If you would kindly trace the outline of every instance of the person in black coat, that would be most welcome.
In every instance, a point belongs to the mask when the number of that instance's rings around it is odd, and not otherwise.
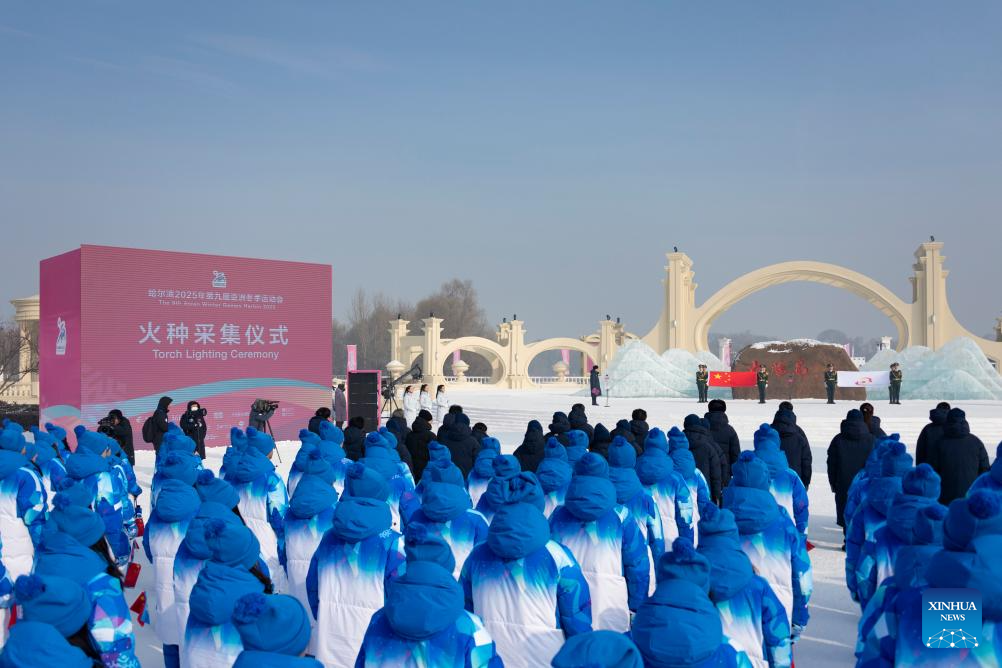
[[[454,422],[456,415],[462,413],[462,407],[458,405],[451,405],[446,415],[444,416],[437,432],[437,441],[442,442],[445,434],[451,427]]]
[[[431,424],[433,417],[429,411],[422,408],[412,424],[411,429],[406,438],[405,444],[411,458],[413,475],[416,482],[420,480],[424,470],[430,460],[429,445],[435,438],[435,434],[432,430]]]
[[[861,411],[854,409],[848,412],[846,419],[842,421],[839,434],[832,439],[827,452],[827,469],[830,486],[835,496],[837,524],[846,530],[844,512],[849,488],[856,474],[864,468],[867,459],[874,445],[874,437],[870,432]]]
[[[565,413],[558,411],[553,414],[552,421],[548,428],[550,428],[544,439],[544,443],[551,437],[557,438],[560,443],[566,446],[569,444],[566,434],[571,428],[569,420]]]
[[[793,404],[789,400],[785,400],[780,402],[778,406],[777,410],[787,410],[795,413]],[[795,426],[797,430],[806,440],[807,438],[806,434],[802,428],[798,425]]]
[[[930,422],[924,426],[916,442],[916,451],[915,464],[930,463],[931,454],[936,448],[943,436],[948,414],[951,408],[950,404],[946,402],[940,402],[934,409],[930,410],[929,416]]]
[[[729,424],[729,420],[726,414],[726,403],[719,399],[714,399],[708,403],[708,411],[703,418],[708,422],[710,436],[718,445],[723,454],[726,465],[724,478],[722,482],[725,488],[730,480],[731,467],[737,460],[741,453],[740,440],[734,428]]]
[[[722,454],[717,444],[710,436],[708,426],[705,420],[694,414],[690,414],[685,418],[683,432],[689,441],[690,449],[697,467],[703,474],[708,484],[712,502],[719,504],[722,490],[722,469],[721,460]]]
[[[578,403],[573,405],[569,414],[568,418],[571,429],[576,429],[582,431],[588,435],[590,444],[594,437],[594,429],[588,422],[587,416],[585,412],[585,405]]]
[[[364,456],[365,424],[364,418],[360,416],[356,416],[349,419],[347,428],[344,431],[344,437],[343,448],[348,458],[356,462]]]
[[[613,439],[618,436],[622,436],[624,438],[632,445],[636,448],[637,447],[636,438],[631,428],[630,421],[623,419],[617,422],[615,427],[611,432],[611,436]]]
[[[397,409],[392,413],[390,418],[386,421],[386,427],[395,437],[401,449],[403,448],[406,441],[406,437],[411,431],[405,420],[403,410]],[[402,457],[409,463],[410,455],[408,454],[406,458]]]
[[[592,406],[598,406],[598,398],[602,393],[599,371],[599,367],[596,365],[591,368],[589,379],[590,392],[592,399]]]
[[[778,410],[771,425],[779,434],[781,450],[785,453],[789,467],[798,475],[805,488],[809,488],[812,474],[812,454],[808,440],[801,430],[797,426],[795,413],[790,410]]]
[[[326,407],[322,407],[317,409],[314,416],[309,419],[308,426],[308,430],[320,436],[321,435],[320,428],[321,422],[330,421],[332,413],[331,409]]]
[[[860,410],[870,433],[874,436],[875,440],[886,438],[887,435],[881,427],[881,419],[874,415],[874,406],[867,402],[860,405]]]
[[[151,417],[152,438],[152,442],[155,452],[159,453],[159,448],[168,429],[168,418],[169,408],[172,401],[171,397],[167,396],[163,396],[159,399],[157,407]]]
[[[207,425],[205,419],[207,412],[197,401],[189,401],[186,410],[179,419],[179,425],[184,434],[193,440],[196,446],[196,451],[201,459],[205,460],[205,444],[204,442],[207,431]]]
[[[594,433],[592,441],[589,448],[590,451],[600,455],[604,458],[608,460],[608,451],[613,438],[608,429],[601,423],[597,423],[594,428]]]
[[[135,455],[132,426],[130,422],[119,409],[112,409],[108,415],[108,419],[111,425],[112,431],[112,435],[126,454],[131,465],[135,466]]]
[[[940,476],[941,480],[940,504],[949,505],[951,501],[965,496],[970,486],[977,477],[990,469],[987,451],[981,440],[970,432],[970,428],[964,411],[958,408],[952,408],[948,413],[943,435],[931,455],[929,463]]]
[[[640,408],[632,410],[630,425],[630,429],[634,436],[634,444],[642,446],[646,442],[646,438],[650,428],[647,422],[647,414],[645,410]]]
[[[482,443],[483,439],[489,437],[487,424],[481,422],[477,422],[472,427],[471,431],[478,444]]]
[[[448,448],[452,456],[453,463],[462,471],[464,479],[468,477],[480,448],[480,443],[473,437],[469,419],[464,413],[457,413],[449,429],[439,437],[439,441]]]
[[[513,453],[521,466],[521,470],[535,473],[539,464],[543,460],[545,448],[545,440],[541,424],[535,420],[531,420],[528,424],[522,443]]]

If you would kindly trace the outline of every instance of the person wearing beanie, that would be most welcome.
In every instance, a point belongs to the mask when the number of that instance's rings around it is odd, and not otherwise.
[[[850,487],[854,478],[864,467],[874,445],[874,437],[869,431],[860,411],[853,409],[848,412],[846,419],[841,422],[840,433],[833,438],[827,450],[827,472],[831,489],[835,496],[837,524],[842,527],[844,536],[848,529],[848,522],[844,514]]]
[[[366,433],[365,428],[365,419],[361,416],[355,416],[348,420],[348,426],[344,430],[344,437],[343,448],[347,456],[351,461],[356,462],[364,456],[364,442]]]
[[[568,414],[568,422],[572,430],[579,430],[585,433],[589,439],[590,444],[594,436],[594,428],[589,424],[584,405],[580,403],[577,403],[572,406],[571,410]]]
[[[476,545],[486,542],[488,531],[488,522],[482,513],[472,509],[470,496],[463,484],[461,473],[457,470],[448,478],[439,478],[440,461],[427,468],[421,484],[424,488],[421,505],[409,518],[407,523],[408,531],[413,524],[423,526],[427,533],[443,541],[450,549],[454,559],[453,575],[458,579],[463,564]],[[449,463],[450,468],[443,469],[451,472],[455,467]]]
[[[720,614],[723,633],[729,644],[737,650],[746,654],[753,668],[789,668],[791,664],[791,627],[782,604],[765,579],[755,573],[750,561],[741,548],[739,534],[733,515],[729,510],[709,506],[701,519],[701,540],[697,551],[711,564],[709,596]]]
[[[322,421],[319,425],[318,433],[322,442],[328,442],[340,447],[343,445],[345,438],[344,433],[340,426],[334,424],[329,421]]]
[[[528,424],[522,443],[516,448],[513,454],[524,471],[536,472],[537,468],[544,458],[546,444],[549,439],[545,439],[541,424],[536,420],[530,420]]]
[[[174,560],[181,542],[201,504],[201,500],[192,486],[176,479],[168,479],[162,483],[157,503],[151,514],[142,539],[144,551],[153,568],[154,582],[151,612],[150,616],[163,646],[164,661],[167,668],[177,668],[180,664],[179,648],[182,630],[178,625],[177,613],[174,600]]]
[[[307,611],[295,597],[279,594],[267,596],[257,593],[249,593],[238,599],[234,607],[232,619],[241,639],[243,649],[234,664],[234,668],[258,668],[262,666],[273,668],[319,668],[323,665],[314,659],[303,656],[310,641],[311,632],[310,617]]]
[[[194,485],[199,473],[203,468],[201,459],[195,454],[184,452],[167,450],[167,444],[171,439],[167,438],[163,447],[161,456],[157,461],[151,485],[151,504],[155,506],[163,482],[167,480],[176,480],[190,486]]]
[[[484,492],[477,502],[476,509],[490,522],[495,512],[507,501],[508,481],[518,476],[521,472],[519,460],[513,455],[499,455],[492,460],[493,474]]]
[[[593,627],[597,630],[628,631],[630,624],[630,612],[635,611],[648,593],[650,580],[649,553],[637,521],[631,517],[629,508],[617,504],[616,488],[609,478],[609,464],[598,455],[588,452],[577,464],[563,504],[554,511],[549,520],[552,537],[574,555],[587,582],[592,602]],[[618,437],[613,442],[610,453],[618,447],[633,449],[625,440]]]
[[[404,442],[411,458],[414,479],[420,483],[424,468],[430,460],[429,445],[435,438],[435,434],[432,429],[432,415],[427,411],[420,411],[410,425],[410,431],[405,438]]]
[[[39,430],[37,426],[32,425],[31,430],[34,436],[35,445],[31,459],[40,473],[47,495],[49,504],[57,489],[58,485],[67,477],[65,465],[59,455],[59,449],[54,436],[48,432]]]
[[[776,412],[771,426],[778,432],[780,439],[780,448],[786,457],[788,465],[799,477],[805,488],[809,488],[812,476],[813,457],[809,441],[803,431],[797,423],[797,417],[793,410],[781,409]]]
[[[577,561],[568,549],[551,538],[550,528],[541,510],[528,503],[512,503],[500,508],[489,528],[487,542],[475,547],[463,566],[460,581],[464,593],[466,609],[480,617],[497,646],[498,654],[508,668],[525,668],[547,664],[557,653],[566,639],[580,633],[591,631],[592,607],[588,584]]]
[[[716,399],[709,402],[707,412],[703,415],[708,427],[708,433],[711,439],[717,444],[723,466],[722,486],[726,486],[730,479],[730,469],[740,454],[740,440],[735,429],[730,425],[726,410],[726,403],[720,399]]]
[[[491,636],[478,616],[464,609],[463,590],[452,575],[455,565],[449,547],[440,538],[426,532],[422,524],[411,524],[407,533],[407,566],[403,575],[387,584],[385,605],[373,615],[364,636],[355,666],[361,668],[387,668],[412,664],[414,657],[422,657],[422,664],[430,666],[464,666],[472,668],[491,668],[502,665]]]
[[[593,434],[589,448],[589,451],[598,454],[603,457],[607,457],[608,448],[612,441],[612,436],[609,430],[601,423],[597,423],[594,428]]]
[[[570,422],[566,414],[561,411],[553,412],[551,423],[548,427],[548,431],[543,439],[543,443],[551,437],[557,438],[566,447],[568,444],[566,437],[567,432],[571,430]]]
[[[90,600],[84,588],[74,581],[56,576],[46,576],[31,575],[19,577],[14,586],[14,600],[19,607],[19,620],[47,624],[56,629],[63,638],[86,654],[89,658],[102,663],[102,659],[91,637],[90,622],[92,607]]]
[[[40,477],[27,469],[31,465],[19,449],[0,449],[0,506],[7,509],[0,514],[0,557],[12,582],[20,576],[31,573],[36,544],[40,541],[48,507],[46,492]],[[4,432],[13,432],[13,429],[4,428]]]
[[[482,447],[467,478],[467,485],[473,505],[476,507],[494,476],[494,459],[500,455],[500,445],[497,450],[489,447]]]
[[[69,448],[68,439],[68,435],[65,429],[51,422],[45,422],[45,432],[53,437],[55,441],[55,445],[59,454],[59,458],[65,462],[71,452]]]
[[[209,556],[199,572],[189,598],[189,610],[181,651],[181,665],[187,668],[211,668],[232,666],[243,648],[240,636],[232,620],[235,603],[241,596],[251,593],[271,593],[272,583],[260,566],[260,545],[251,530],[231,519],[213,518],[205,520],[202,530],[204,542]]]
[[[773,591],[782,603],[796,638],[809,620],[808,605],[813,589],[812,567],[804,542],[784,509],[779,506],[769,491],[770,479],[768,466],[752,452],[747,451],[742,453],[732,469],[732,481],[723,494],[724,507],[732,512],[738,529],[741,548],[749,558],[756,572],[766,579]]]
[[[654,566],[665,550],[665,543],[662,520],[659,509],[653,498],[642,485],[635,469],[637,460],[636,451],[625,439],[616,438],[610,446],[608,461],[609,467],[609,478],[615,488],[617,507],[627,509],[629,518],[637,525],[642,540],[648,549],[649,577],[649,593],[653,593],[656,582]]]
[[[410,453],[407,449],[403,440],[394,431],[382,426],[377,430],[386,442],[387,446],[391,451],[399,469],[399,474],[407,478],[412,489],[416,484],[413,475],[413,465]]]
[[[372,615],[383,606],[385,583],[397,577],[404,564],[405,555],[402,535],[391,528],[392,517],[388,503],[389,488],[385,477],[363,464],[355,463],[349,469],[344,494],[335,508],[331,527],[325,534],[311,560],[306,580],[307,597],[316,623],[314,637],[317,659],[326,665],[351,665],[357,655],[367,625]]]
[[[780,448],[780,434],[768,424],[762,424],[754,435],[754,450],[757,456],[767,464],[770,472],[770,491],[777,502],[788,513],[801,536],[806,540],[809,522],[809,501],[806,488],[797,474],[789,467],[787,458]]]
[[[681,475],[675,471],[673,461],[668,455],[668,441],[666,436],[658,427],[649,431],[642,455],[637,458],[635,469],[639,480],[658,506],[666,545],[671,544],[675,538],[682,536],[693,540],[693,504],[689,489]]]
[[[543,460],[536,469],[537,478],[545,495],[545,502],[544,513],[548,519],[556,507],[563,504],[567,488],[572,476],[572,468],[568,461],[566,449],[556,438],[550,438],[546,443]]]
[[[447,482],[466,487],[466,483],[461,470],[452,463],[449,450],[437,442],[433,442],[429,449],[430,461],[425,470],[425,477],[415,486],[414,493],[420,502],[427,482]]]
[[[225,451],[219,471],[219,477],[225,480],[227,480],[236,466],[236,464],[247,450],[248,446],[246,435],[243,431],[236,427],[231,427],[230,432],[230,444]]]
[[[681,537],[673,543],[671,551],[664,554],[658,565],[658,585],[654,593],[638,609],[629,635],[642,654],[645,668],[734,668],[748,665],[747,659],[728,644],[722,632],[720,616],[708,596],[710,565],[695,549],[690,541]]]
[[[211,558],[212,552],[205,538],[205,526],[210,519],[220,519],[242,526],[240,518],[233,512],[233,508],[217,502],[203,500],[183,535],[174,558],[172,571],[173,595],[176,624],[181,633],[179,653],[183,655],[184,631],[189,616],[191,592],[205,563]]]
[[[319,445],[321,440],[318,434],[311,430],[301,428],[299,435],[301,446],[296,455],[290,468],[286,485],[288,493],[290,497],[294,494],[296,485],[308,468],[314,473],[320,473],[323,466],[315,459],[321,459],[328,469],[330,465],[322,456],[315,457],[314,461],[310,462],[310,453],[315,451],[319,452]]]
[[[402,410],[398,409],[393,411],[391,415],[386,422],[386,429],[393,434],[396,439],[398,447],[398,451],[402,460],[410,466],[412,466],[412,462],[410,453],[406,448],[406,438],[411,430],[409,425],[406,421]]]
[[[589,449],[589,442],[587,434],[580,430],[572,429],[565,433],[565,437],[562,443],[566,441],[565,445],[569,463],[572,467]]]
[[[981,474],[971,485],[967,494],[969,494],[980,489],[985,489],[1002,494],[1002,441],[997,445],[995,461],[993,461],[989,471]]]
[[[719,504],[721,491],[723,487],[722,474],[726,467],[721,460],[726,459],[719,446],[710,436],[708,424],[704,419],[691,413],[684,419],[683,432],[689,444],[689,449],[698,467],[709,486],[711,502]]]
[[[131,553],[131,543],[138,535],[138,527],[136,522],[138,499],[143,490],[139,485],[132,466],[126,453],[115,439],[101,432],[99,436],[106,442],[109,452],[108,456],[110,473],[117,478],[116,490],[122,510],[123,531],[127,540],[121,540],[113,546],[120,562],[125,565]]]
[[[852,518],[846,540],[845,572],[847,585],[852,598],[865,608],[868,598],[873,592],[864,586],[869,579],[869,572],[874,566],[875,547],[865,543],[872,543],[878,530],[885,526],[890,509],[902,490],[902,478],[912,467],[912,459],[901,442],[891,442],[880,461],[881,468],[880,477],[871,480],[863,503]]]
[[[285,516],[286,560],[285,564],[289,583],[289,593],[297,599],[308,609],[309,603],[306,587],[306,580],[312,558],[323,537],[333,524],[334,509],[339,501],[335,491],[324,479],[314,475],[307,474],[302,476],[291,498],[288,510]]]
[[[596,668],[600,666],[604,668],[645,668],[641,653],[627,635],[608,631],[593,631],[576,635],[568,639],[551,663],[552,668]]]
[[[633,446],[641,446],[645,441],[650,428],[647,422],[647,413],[644,409],[638,408],[631,411],[630,430],[634,436]]]
[[[941,402],[935,407],[929,411],[929,423],[923,426],[916,443],[916,452],[915,459],[916,465],[929,462],[932,453],[937,447],[943,436],[948,414],[951,408],[949,402]]]
[[[882,582],[860,618],[856,654],[860,665],[900,665],[910,665],[906,657],[918,658],[927,653],[922,638],[921,624],[922,592],[928,587],[927,570],[932,558],[943,546],[943,524],[948,512],[947,508],[935,502],[922,508],[916,515],[912,538],[915,543],[901,547],[895,558],[893,574]]]
[[[79,648],[70,644],[62,634],[52,626],[45,623],[22,620],[13,627],[0,655],[0,668],[32,668],[36,666],[58,666],[62,668],[93,668],[95,661]]]
[[[254,432],[248,428],[248,449],[237,463],[230,480],[239,497],[238,508],[245,524],[254,534],[261,546],[261,552],[277,592],[282,593],[287,592],[287,580],[284,568],[284,518],[288,508],[289,499],[286,487],[269,458],[263,452],[269,444],[274,447],[273,441],[263,432]]]
[[[610,441],[617,436],[621,436],[634,445],[636,445],[636,438],[631,428],[630,421],[626,419],[622,419],[617,422],[615,428],[610,433]]]
[[[464,476],[468,476],[478,453],[482,446],[473,435],[470,425],[470,418],[460,411],[450,414],[454,416],[447,425],[444,421],[437,440],[450,450],[453,462],[463,471]]]
[[[214,502],[232,510],[235,515],[239,517],[239,495],[230,483],[214,475],[210,469],[203,469],[198,475],[194,487],[202,502]]]
[[[698,545],[698,525],[700,514],[700,510],[705,504],[712,503],[709,485],[702,472],[696,465],[695,459],[689,448],[689,442],[685,434],[677,426],[673,426],[667,435],[668,453],[673,462],[674,468],[686,483],[692,503],[692,514],[691,525],[693,529],[693,542]]]
[[[958,408],[953,408],[948,413],[943,435],[937,445],[929,455],[929,463],[941,477],[941,490],[940,503],[949,506],[953,500],[965,496],[974,481],[981,475],[989,471],[990,467],[987,451],[981,440],[970,431],[965,412]]]
[[[365,438],[365,456],[358,461],[369,469],[382,475],[387,481],[389,492],[387,502],[390,507],[392,520],[391,525],[393,529],[399,531],[402,527],[404,522],[420,503],[416,493],[413,479],[407,466],[399,458],[392,435],[382,429],[378,432],[370,432]]]

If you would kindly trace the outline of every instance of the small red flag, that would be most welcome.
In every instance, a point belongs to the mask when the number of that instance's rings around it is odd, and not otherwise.
[[[140,626],[145,626],[146,623],[149,623],[149,617],[146,611],[146,604],[147,600],[146,591],[142,592],[129,609],[137,615],[137,621]]]
[[[17,605],[12,605],[9,610],[8,629],[12,628],[17,621],[18,611]]]
[[[140,564],[133,562],[129,564],[126,572],[124,584],[125,588],[133,588],[137,583],[141,568]]]
[[[805,540],[806,546],[806,551],[810,551],[814,549],[815,545],[808,540],[806,542]]]
[[[740,372],[718,371],[711,371],[709,374],[709,385],[717,387],[755,387],[757,379],[755,372]]]

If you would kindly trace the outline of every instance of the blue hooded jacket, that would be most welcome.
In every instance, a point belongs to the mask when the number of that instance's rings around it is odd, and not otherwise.
[[[627,635],[606,631],[594,631],[570,637],[552,662],[553,668],[588,668],[593,666],[597,668],[645,668],[641,653]]]
[[[693,501],[693,514],[692,523],[694,531],[694,537],[698,542],[698,522],[701,507],[707,503],[711,503],[710,488],[702,472],[697,468],[695,460],[689,448],[689,443],[687,438],[681,430],[673,426],[668,435],[669,455],[673,462],[675,470],[685,481]]]
[[[974,481],[969,489],[968,494],[979,489],[987,489],[996,493],[1002,494],[1002,442],[1000,442],[996,451],[996,456],[989,471],[982,474]]]
[[[572,474],[572,467],[568,460],[566,448],[555,438],[551,437],[546,443],[542,462],[537,467],[536,474],[545,495],[545,504],[544,513],[548,518],[555,508],[563,503],[567,487],[570,482]]]
[[[652,497],[642,485],[635,468],[637,460],[635,448],[622,437],[615,437],[609,449],[608,460],[610,465],[609,476],[616,490],[617,505],[624,507],[641,532],[641,536],[649,550],[649,564],[652,582],[654,571],[654,566],[665,550],[665,543],[662,520],[659,508]],[[649,585],[649,591],[653,594],[653,585]]]
[[[472,510],[469,496],[464,487],[442,482],[429,482],[426,478],[422,478],[425,488],[423,503],[408,521],[408,527],[416,524],[425,526],[428,533],[438,537],[448,545],[454,557],[454,575],[458,577],[463,564],[476,545],[486,542],[488,531],[488,522],[480,512]]]
[[[263,593],[264,585],[245,568],[227,566],[213,561],[206,561],[190,594],[190,610],[185,631],[181,664],[199,666],[208,665],[221,665],[232,664],[243,649],[242,641],[232,618],[235,604],[244,594]]]
[[[675,471],[674,461],[668,456],[668,441],[664,433],[658,428],[653,428],[648,433],[643,452],[637,459],[635,468],[639,479],[659,508],[666,544],[681,536],[693,540],[693,501],[687,485],[683,477]]]
[[[770,491],[778,503],[794,521],[797,530],[806,538],[809,522],[809,502],[806,488],[797,473],[790,468],[788,460],[780,445],[781,441],[779,433],[768,424],[761,424],[754,436],[754,449],[757,456],[767,464],[771,477]]]

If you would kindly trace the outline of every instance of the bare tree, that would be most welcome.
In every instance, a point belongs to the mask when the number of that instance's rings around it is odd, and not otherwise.
[[[7,320],[0,323],[0,395],[26,378],[38,373],[39,362],[38,347],[38,334],[36,329],[23,332],[17,323]],[[22,358],[27,358],[27,364],[22,364]]]

